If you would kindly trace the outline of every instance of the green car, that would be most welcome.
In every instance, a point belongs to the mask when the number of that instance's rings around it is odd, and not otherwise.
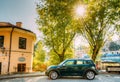
[[[66,60],[61,63],[57,66],[50,66],[48,67],[46,72],[45,73],[50,79],[54,80],[58,78],[58,77],[65,76],[82,76],[87,79],[91,80],[95,78],[95,75],[99,74],[98,73],[98,72],[95,65],[92,60],[88,59],[70,59]]]

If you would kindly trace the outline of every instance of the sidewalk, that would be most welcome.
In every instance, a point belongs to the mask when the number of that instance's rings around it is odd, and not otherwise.
[[[44,72],[40,73],[42,72],[31,72],[33,73],[21,74],[16,74],[4,75],[0,75],[0,80],[5,79],[11,79],[16,78],[29,77],[33,77],[40,76],[44,76],[46,74]]]

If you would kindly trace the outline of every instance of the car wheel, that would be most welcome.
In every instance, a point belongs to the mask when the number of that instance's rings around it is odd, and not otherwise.
[[[59,75],[58,74],[56,71],[51,71],[49,74],[49,78],[53,80],[57,79]]]
[[[93,80],[95,77],[95,73],[92,71],[87,71],[85,75],[85,77],[89,80]]]

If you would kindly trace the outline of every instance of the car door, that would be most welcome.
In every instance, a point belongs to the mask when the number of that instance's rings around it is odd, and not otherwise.
[[[77,60],[76,62],[76,66],[74,67],[75,71],[74,69],[75,72],[75,75],[82,75],[83,72],[85,68],[84,61],[82,60]]]
[[[74,71],[75,60],[69,60],[65,62],[64,62],[59,69],[60,70],[60,74],[63,76],[69,76],[73,75]]]

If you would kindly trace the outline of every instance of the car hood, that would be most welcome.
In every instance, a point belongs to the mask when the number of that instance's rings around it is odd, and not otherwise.
[[[54,65],[50,66],[46,69],[53,69],[54,67],[54,69],[58,67],[57,65]]]

